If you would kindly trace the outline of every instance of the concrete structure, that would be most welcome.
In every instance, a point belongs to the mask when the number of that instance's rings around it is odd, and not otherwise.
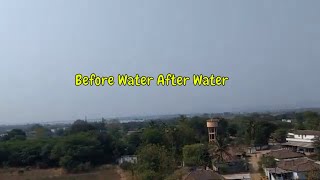
[[[290,119],[282,119],[282,122],[292,123],[292,120]]]
[[[269,180],[277,180],[296,179],[307,179],[307,176],[309,172],[314,171],[319,172],[320,170],[320,165],[318,164],[314,161],[306,157],[301,157],[303,158],[288,159],[279,161],[276,166],[275,168],[264,168],[265,175],[267,176]]]
[[[211,119],[207,120],[208,135],[209,137],[209,143],[215,141],[216,141],[217,135],[217,131],[219,119]]]
[[[320,137],[320,131],[306,130],[297,130],[297,131],[289,133],[288,134],[286,140],[287,142],[282,144],[283,147],[294,151],[303,153],[308,154],[314,153],[314,148],[313,143],[316,139]]]
[[[131,164],[137,163],[137,156],[132,155],[130,156],[131,155],[128,155],[124,156],[120,156],[122,157],[117,160],[117,161],[120,166],[121,164],[126,162],[127,163],[133,163]]]
[[[221,175],[223,176],[225,180],[251,180],[251,178],[250,173],[238,173],[240,174],[235,174]]]

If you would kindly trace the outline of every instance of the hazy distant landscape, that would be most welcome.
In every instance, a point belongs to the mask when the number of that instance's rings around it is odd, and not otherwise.
[[[320,180],[320,70],[320,1],[276,0],[261,1],[165,0],[144,1],[134,0],[87,0],[49,1],[30,0],[26,1],[0,1],[0,60],[0,180],[96,180],[278,180],[296,179],[311,180]]]

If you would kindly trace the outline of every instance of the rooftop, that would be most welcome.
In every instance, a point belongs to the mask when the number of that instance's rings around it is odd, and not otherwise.
[[[278,150],[275,150],[270,152],[265,155],[270,156],[271,156],[277,159],[286,159],[295,158],[304,157],[304,155],[300,153],[291,151],[286,149],[282,149]]]
[[[287,171],[282,169],[278,167],[274,167],[276,168],[266,168],[267,171],[274,174],[282,174],[291,172],[292,171]]]
[[[311,135],[320,136],[320,131],[310,130],[298,130],[294,131],[295,134],[304,135]]]
[[[251,178],[250,173],[240,173],[238,174],[230,174],[224,175],[222,176],[226,179],[235,179],[250,180]]]
[[[292,146],[299,147],[310,148],[314,148],[313,144],[310,142],[301,142],[295,141],[291,141],[289,142],[283,143],[280,145],[287,146]]]
[[[224,178],[222,176],[215,172],[211,170],[197,169],[192,171],[184,177],[183,180],[224,180]]]
[[[289,160],[283,160],[277,163],[277,167],[281,168],[282,169],[287,171],[304,172],[315,170],[320,170],[320,165],[316,163],[312,160],[308,158],[304,157],[302,158],[295,159]]]

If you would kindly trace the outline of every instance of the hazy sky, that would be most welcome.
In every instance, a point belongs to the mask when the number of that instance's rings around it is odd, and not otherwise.
[[[102,0],[54,0],[22,1],[9,0],[0,2],[0,57],[1,61],[0,72],[1,79],[0,102],[0,124],[70,120],[84,117],[93,118],[136,115],[231,111],[320,106],[320,1],[315,0],[305,1],[242,1],[184,0],[116,0],[112,1]],[[156,76],[160,73],[172,73],[189,76],[195,73],[224,75],[230,78],[225,87],[158,87],[154,85],[150,87],[74,87],[74,75],[78,73],[89,74],[94,72],[99,75],[115,75],[122,73]]]

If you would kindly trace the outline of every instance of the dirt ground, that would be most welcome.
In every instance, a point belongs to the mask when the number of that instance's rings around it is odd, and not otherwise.
[[[116,167],[110,166],[104,166],[92,172],[76,174],[69,174],[65,173],[62,169],[58,168],[54,169],[31,169],[29,170],[13,168],[4,169],[0,169],[0,179],[17,180],[44,180],[48,179],[55,180],[126,180],[125,176],[121,175],[117,169]]]
[[[258,151],[255,153],[250,155],[252,156],[249,159],[250,171],[251,179],[254,180],[264,180],[264,179],[263,175],[262,177],[259,171],[259,166],[258,162],[259,162],[262,155],[263,154],[265,154],[270,151],[269,150],[265,151]]]

